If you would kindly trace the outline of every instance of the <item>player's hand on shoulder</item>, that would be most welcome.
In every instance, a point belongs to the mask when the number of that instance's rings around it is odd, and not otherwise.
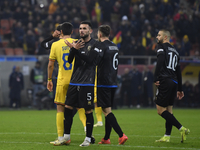
[[[57,30],[56,29],[52,35],[54,38],[58,38],[60,35],[60,31]]]
[[[63,41],[65,42],[65,44],[71,48],[73,47],[73,43],[75,42],[72,43],[68,42],[68,40]]]

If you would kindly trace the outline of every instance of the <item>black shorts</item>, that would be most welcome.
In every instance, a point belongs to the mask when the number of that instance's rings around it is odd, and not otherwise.
[[[79,86],[69,85],[67,93],[66,102],[65,100],[65,105],[66,105],[74,107],[79,108],[94,109],[94,87],[92,86]]]
[[[111,107],[113,103],[114,99],[115,92],[117,88],[112,88],[98,87],[97,90],[97,106],[100,107],[104,108]]]
[[[156,95],[155,103],[160,106],[164,107],[171,106],[175,103],[174,102],[177,92],[177,84],[171,79],[164,79],[166,80],[161,80],[157,90]]]

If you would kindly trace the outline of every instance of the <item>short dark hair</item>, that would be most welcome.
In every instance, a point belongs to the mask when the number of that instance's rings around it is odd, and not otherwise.
[[[83,21],[79,24],[87,24],[91,29],[92,27],[92,25],[90,21]]]
[[[61,29],[64,35],[70,35],[71,34],[73,29],[73,25],[72,24],[68,22],[64,22],[63,24],[62,22]]]
[[[98,32],[99,30],[102,34],[102,36],[107,37],[109,37],[111,28],[110,27],[109,25],[101,25],[100,27],[99,25]]]

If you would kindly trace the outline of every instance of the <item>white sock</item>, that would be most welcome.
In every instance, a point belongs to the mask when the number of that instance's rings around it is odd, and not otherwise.
[[[91,138],[90,137],[87,137],[84,139],[88,141],[91,142]]]
[[[103,124],[102,121],[98,121],[99,124]]]
[[[67,140],[71,139],[70,138],[70,134],[64,134],[64,138]]]
[[[183,127],[182,125],[181,128],[179,129],[181,132],[182,127]]]
[[[58,137],[59,142],[61,139],[62,141],[64,137],[62,136],[63,137]]]
[[[170,135],[165,135],[167,134],[163,135],[166,136],[170,137]]]

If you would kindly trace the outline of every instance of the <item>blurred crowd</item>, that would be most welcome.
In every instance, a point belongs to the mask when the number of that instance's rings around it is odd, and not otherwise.
[[[80,22],[84,20],[90,20],[92,23],[94,31],[92,36],[96,37],[96,30],[100,24],[108,24],[112,27],[111,39],[117,44],[120,49],[120,55],[155,55],[156,37],[159,29],[164,28],[169,29],[172,35],[171,38],[171,44],[176,47],[181,56],[190,56],[192,55],[199,56],[200,47],[198,43],[200,42],[200,34],[196,34],[200,32],[200,21],[199,0],[66,0],[0,0],[0,14],[1,26],[0,47],[9,47],[14,48],[18,47],[23,48],[25,54],[32,55],[41,55],[50,53],[46,51],[39,45],[43,40],[52,34],[58,24],[68,21],[72,23],[74,27],[73,38],[79,38],[78,30]],[[9,20],[9,25],[3,28],[2,21]]]

